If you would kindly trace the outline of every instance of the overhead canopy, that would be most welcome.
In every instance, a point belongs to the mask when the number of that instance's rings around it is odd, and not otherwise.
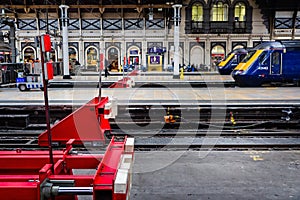
[[[198,0],[192,0],[187,1],[179,0],[40,0],[10,0],[0,5],[0,8],[5,8],[5,12],[11,17],[17,18],[18,14],[29,13],[33,14],[36,13],[46,13],[45,9],[48,9],[48,13],[59,13],[59,5],[65,4],[69,6],[69,13],[75,13],[74,17],[75,16],[79,16],[83,13],[92,13],[97,12],[102,14],[106,12],[139,12],[139,13],[146,10],[148,11],[150,10],[145,8],[152,8],[156,9],[163,8],[172,8],[172,4],[188,4],[189,2],[198,2]],[[264,23],[269,31],[273,29],[274,22],[272,21],[276,16],[274,15],[280,16],[288,13],[284,11],[292,11],[289,13],[293,13],[292,18],[294,22],[297,15],[297,11],[300,11],[300,0],[248,0],[256,3],[261,10],[261,12],[263,15]],[[206,0],[211,3],[219,0]],[[172,16],[172,12],[168,12],[166,15]],[[121,11],[120,8],[124,9]]]
[[[181,0],[49,0],[45,1],[31,0],[10,0],[0,6],[0,8],[8,8],[8,10],[18,11],[23,12],[31,12],[35,9],[43,9],[47,8],[52,9],[58,9],[58,6],[64,4],[70,6],[70,8],[88,9],[97,8],[134,8],[136,7],[147,8],[151,7],[156,8],[165,8],[169,7],[173,4],[181,4],[184,2]],[[254,0],[256,4],[258,4],[261,9],[270,10],[268,11],[277,10],[296,10],[300,8],[300,1],[298,0]],[[213,0],[207,0],[210,1],[215,1]]]

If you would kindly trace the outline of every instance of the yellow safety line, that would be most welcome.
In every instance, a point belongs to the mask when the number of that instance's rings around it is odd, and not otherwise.
[[[244,151],[245,155],[246,154],[251,156],[249,157],[253,159],[253,161],[263,161],[264,159],[261,154],[267,154],[271,152],[269,151]]]

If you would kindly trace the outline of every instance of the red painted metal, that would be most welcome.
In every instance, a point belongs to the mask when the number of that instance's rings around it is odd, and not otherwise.
[[[134,70],[128,75],[131,76],[137,76],[138,74],[138,70]]]
[[[126,88],[131,87],[132,82],[133,82],[131,78],[129,77],[134,76],[136,76],[138,74],[138,70],[133,70],[132,72],[128,74],[128,77],[123,77],[125,78],[121,79],[114,83],[110,86],[108,87],[111,88]]]
[[[75,139],[75,144],[82,144],[82,142],[101,142],[105,143],[105,131],[111,131],[109,120],[104,118],[104,106],[108,101],[108,97],[104,97],[106,98],[102,98],[100,102],[98,98],[93,99],[83,106],[78,109],[62,120],[56,124],[51,128],[52,140],[53,143],[61,144],[65,144],[70,138]],[[47,131],[46,131],[40,135],[38,140],[40,146],[47,146],[48,142]]]
[[[63,150],[56,150],[52,152],[54,165],[50,164],[49,151],[44,150],[28,151],[24,151],[20,149],[13,151],[0,151],[0,199],[11,200],[19,199],[26,200],[53,200],[51,196],[55,196],[54,200],[77,200],[77,195],[72,193],[74,190],[80,193],[80,189],[75,187],[81,187],[85,188],[84,192],[88,193],[92,193],[94,200],[106,198],[117,200],[125,200],[128,196],[129,190],[120,192],[114,190],[114,183],[118,173],[119,168],[123,162],[121,158],[126,154],[132,154],[132,162],[133,158],[133,150],[128,151],[128,146],[132,149],[132,145],[127,145],[127,137],[116,140],[113,136],[107,148],[105,154],[84,154],[78,155],[72,151],[74,144],[81,144],[84,142],[105,141],[104,132],[111,131],[109,121],[103,116],[109,114],[105,105],[108,101],[108,98],[101,98],[100,102],[98,98],[95,98],[65,118],[51,128],[53,142],[67,145]],[[73,175],[73,169],[88,169],[96,171],[94,175]],[[39,136],[39,144],[42,146],[48,146],[47,130]],[[128,179],[124,186],[126,188],[130,188],[131,183],[131,179]],[[70,189],[71,193],[65,194],[67,189]],[[58,187],[64,188],[60,193]],[[126,173],[130,173],[128,169]]]
[[[118,194],[114,194],[113,190],[115,177],[117,172],[121,156],[124,154],[126,139],[118,141],[113,137],[104,155],[100,154],[84,154],[80,155],[72,154],[72,142],[76,142],[74,139],[67,143],[66,149],[53,152],[55,162],[54,167],[54,175],[51,171],[51,164],[47,164],[49,159],[47,155],[48,151],[19,151],[0,151],[0,195],[2,200],[4,196],[8,200],[19,199],[42,200],[43,194],[42,189],[46,183],[50,183],[54,181],[74,181],[73,187],[93,187],[93,199],[100,199],[104,196],[113,199],[125,200],[126,196]],[[96,173],[93,175],[74,175],[72,172],[73,169],[94,169]],[[63,195],[54,198],[60,200],[73,200],[77,199],[76,195]],[[51,199],[46,197],[43,199]]]
[[[51,39],[49,34],[45,34],[41,36],[41,37],[42,42],[41,40],[42,47],[41,45],[42,49],[42,52],[51,52]]]
[[[108,87],[111,88],[128,88],[129,86],[128,81],[130,81],[132,80],[128,77],[124,77],[123,79],[119,80]]]
[[[113,189],[113,180],[115,179],[116,173],[120,159],[121,155],[123,152],[125,148],[125,143],[121,142],[114,142],[107,150],[105,153],[104,157],[101,162],[95,175],[93,184],[94,190],[94,199],[100,199],[103,195],[107,193],[107,191],[112,191]],[[113,195],[113,193],[110,194]]]

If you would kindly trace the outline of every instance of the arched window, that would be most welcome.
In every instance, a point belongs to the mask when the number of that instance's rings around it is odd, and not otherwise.
[[[36,57],[35,51],[33,47],[29,46],[27,47],[26,47],[23,49],[24,61],[28,61],[30,60],[34,61]]]
[[[97,64],[98,56],[97,58],[98,53],[96,52],[98,52],[96,48],[94,47],[89,47],[86,52],[86,57],[87,67],[96,67],[97,65]]]
[[[233,49],[233,50],[238,49],[246,48],[242,45],[236,45]]]
[[[213,47],[211,53],[212,62],[216,65],[222,60],[224,59],[225,55],[225,51],[224,47],[220,45],[217,45]]]
[[[194,5],[193,3],[192,10],[192,21],[198,22],[202,22],[203,20],[203,5],[200,3],[195,3]]]
[[[228,5],[224,3],[219,1],[220,2],[218,2],[212,6],[211,17],[211,21],[228,21]]]
[[[234,14],[234,18],[235,22],[242,22],[246,21],[246,7],[244,3],[242,2],[240,2],[235,5]]]
[[[200,31],[198,30],[202,28],[203,18],[203,5],[200,3],[195,3],[194,5],[193,3],[192,10],[192,28],[195,32],[195,30]]]
[[[75,47],[69,47],[69,58],[70,60],[74,59],[78,60],[77,53],[77,51]]]
[[[113,47],[112,46],[109,50],[108,48],[108,64],[109,68],[107,68],[111,71],[118,71],[119,65],[118,60],[119,56],[119,52],[117,48]]]
[[[140,61],[140,50],[137,46],[133,46],[129,48],[127,54],[129,55],[130,63],[128,64],[136,66],[139,65]]]
[[[235,26],[233,27],[237,30],[240,29],[244,29],[246,25],[245,26],[246,18],[246,8],[245,3],[241,2],[239,2],[235,5],[234,10],[234,22]]]
[[[205,54],[204,53],[204,49],[200,46],[196,46],[192,48],[190,52],[190,63],[188,63],[192,66],[196,67],[198,69],[203,70],[206,69],[202,66],[204,66],[204,58]]]

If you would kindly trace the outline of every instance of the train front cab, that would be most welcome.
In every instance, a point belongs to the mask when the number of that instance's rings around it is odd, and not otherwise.
[[[240,86],[250,86],[254,87],[256,86],[260,86],[265,83],[282,82],[288,81],[289,77],[286,72],[283,76],[283,62],[286,52],[285,46],[278,42],[268,42],[260,45],[252,51],[250,51],[248,55],[243,62],[238,65],[233,71],[232,75],[236,82]]]
[[[247,50],[245,49],[239,48],[241,49],[236,49],[232,51],[219,63],[217,67],[220,74],[223,75],[230,75],[235,67],[240,63],[247,54]]]

